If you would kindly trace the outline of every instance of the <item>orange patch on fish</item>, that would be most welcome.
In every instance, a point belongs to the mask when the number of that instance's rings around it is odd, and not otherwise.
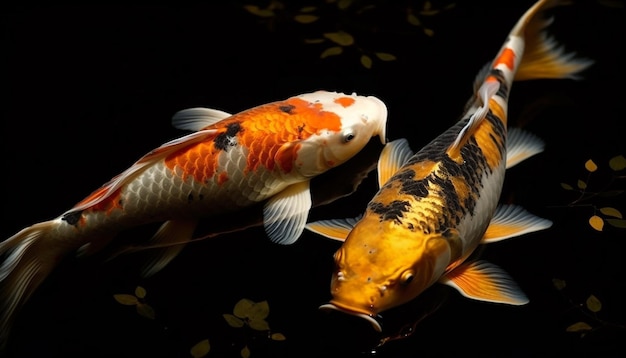
[[[95,212],[99,211],[103,211],[109,214],[115,209],[120,209],[123,207],[121,201],[121,190],[119,189],[114,192],[99,202],[98,202],[87,209]]]
[[[494,67],[499,64],[504,64],[511,70],[513,70],[516,56],[515,52],[513,50],[509,48],[505,48],[500,55],[494,62]]]
[[[345,108],[351,106],[355,101],[355,99],[351,97],[342,97],[335,99],[335,101],[334,102],[339,104]]]
[[[232,142],[242,146],[248,150],[246,166],[246,172],[255,171],[261,168],[271,171],[276,169],[276,164],[281,171],[288,173],[292,171],[301,145],[297,143],[323,131],[332,131],[336,132],[341,130],[341,119],[337,114],[323,110],[323,104],[316,102],[310,102],[297,98],[291,98],[285,101],[276,102],[257,107],[237,114],[206,128],[219,130],[216,134],[201,142],[183,149],[167,158],[165,164],[170,169],[180,168],[184,179],[191,176],[200,183],[214,178],[218,170],[218,158],[222,151],[228,151],[231,139],[223,136],[233,136]],[[216,144],[218,140],[221,144],[219,148]],[[225,178],[217,178],[221,183]]]
[[[229,178],[228,179],[228,174],[227,172],[223,172],[219,174],[218,179],[218,184],[221,185],[225,183]]]
[[[165,160],[165,164],[170,170],[175,171],[175,168],[179,168],[182,172],[182,176],[185,181],[188,177],[192,177],[199,182],[204,182],[210,179],[215,175],[217,168],[217,159],[220,152],[214,147],[214,143],[205,141],[185,148],[169,156]]]

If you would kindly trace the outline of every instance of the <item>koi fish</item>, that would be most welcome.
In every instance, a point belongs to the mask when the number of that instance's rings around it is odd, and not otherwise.
[[[348,161],[358,153],[377,135],[384,145],[387,114],[386,105],[377,97],[318,91],[263,105],[233,115],[217,110],[205,108],[191,108],[176,113],[172,120],[175,127],[195,132],[166,143],[143,156],[130,167],[58,217],[26,228],[0,243],[0,256],[5,258],[0,266],[0,344],[6,344],[9,328],[18,310],[62,259],[71,253],[90,254],[101,250],[120,232],[144,224],[164,222],[150,241],[167,247],[146,268],[145,275],[154,274],[172,260],[192,237],[199,220],[229,212],[237,212],[263,201],[263,224],[270,241],[280,244],[290,244],[296,241],[303,231],[311,205],[310,182],[313,178]]]
[[[378,165],[379,190],[368,204],[364,213],[356,218],[315,221],[307,224],[307,230],[344,242],[334,255],[336,268],[331,280],[331,301],[319,308],[337,310],[365,318],[378,331],[383,330],[378,320],[381,312],[411,301],[437,282],[452,286],[464,296],[475,300],[523,306],[529,300],[508,274],[498,267],[484,260],[468,259],[478,246],[549,228],[551,221],[537,217],[516,205],[498,205],[506,169],[542,151],[544,144],[539,138],[516,128],[507,129],[507,103],[513,81],[549,78],[577,78],[577,74],[591,65],[591,60],[575,59],[573,54],[564,52],[554,41],[545,35],[544,28],[551,22],[541,16],[545,10],[557,5],[558,1],[540,0],[519,19],[494,59],[479,72],[475,81],[474,92],[461,119],[415,154],[409,149],[406,139],[399,139],[387,144],[381,153]]]

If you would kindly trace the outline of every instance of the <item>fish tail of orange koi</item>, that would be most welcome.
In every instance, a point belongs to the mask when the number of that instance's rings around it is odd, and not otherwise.
[[[4,258],[0,265],[0,352],[5,349],[12,323],[18,310],[57,265],[60,260],[72,249],[66,245],[59,245],[58,240],[51,239],[52,233],[59,224],[58,220],[52,220],[33,225],[20,231],[8,239],[0,243],[0,258]]]
[[[516,38],[523,38],[524,46],[523,54],[515,76],[515,81],[538,79],[579,79],[578,74],[593,64],[592,60],[576,57],[574,52],[565,52],[564,48],[543,30],[552,23],[553,18],[544,16],[544,11],[563,5],[568,5],[569,1],[555,0],[540,0],[534,5],[522,16],[509,34],[509,40]]]

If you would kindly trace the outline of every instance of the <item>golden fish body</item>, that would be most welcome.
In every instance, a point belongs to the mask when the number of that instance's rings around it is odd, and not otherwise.
[[[459,121],[415,154],[408,147],[406,140],[397,140],[387,144],[379,160],[379,190],[368,204],[361,218],[349,220],[324,220],[307,224],[308,229],[328,237],[344,241],[335,254],[336,269],[331,280],[332,301],[321,307],[335,309],[365,318],[378,330],[382,330],[377,318],[379,313],[414,299],[436,282],[450,285],[467,297],[479,300],[518,305],[528,302],[526,296],[506,273],[494,265],[484,261],[466,261],[480,244],[496,241],[551,227],[551,222],[534,216],[517,206],[498,205],[506,169],[543,150],[543,141],[521,130],[507,129],[507,105],[513,81],[540,78],[572,78],[590,65],[590,61],[577,59],[563,51],[542,32],[549,22],[542,17],[543,11],[557,5],[558,1],[540,0],[523,15],[510,33],[494,60],[478,73],[474,87],[475,91]]]

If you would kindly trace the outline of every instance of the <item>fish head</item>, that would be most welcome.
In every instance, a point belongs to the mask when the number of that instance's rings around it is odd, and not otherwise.
[[[336,267],[331,280],[331,290],[332,298],[329,303],[322,305],[319,309],[332,309],[364,318],[378,331],[382,330],[378,319],[380,313],[413,300],[439,279],[444,274],[450,258],[450,247],[444,239],[436,235],[418,233],[398,229],[395,223],[377,221],[370,226],[364,217],[353,229],[341,247],[336,251],[334,258]]]
[[[378,136],[383,145],[386,141],[387,108],[383,101],[373,96],[362,96],[354,93],[349,95],[343,93],[323,91],[318,91],[312,93],[296,96],[295,99],[307,103],[313,114],[300,124],[304,128],[316,128],[313,133],[297,143],[298,148],[295,162],[295,166],[300,174],[305,177],[313,177],[342,164],[353,157],[364,148],[373,137]]]

